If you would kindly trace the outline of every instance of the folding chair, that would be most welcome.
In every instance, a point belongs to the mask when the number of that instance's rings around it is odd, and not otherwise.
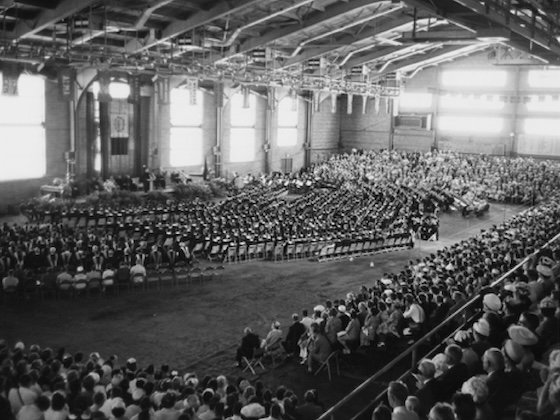
[[[238,262],[242,261],[247,261],[248,259],[247,246],[245,242],[241,242],[238,247],[237,256]]]
[[[266,255],[265,250],[265,244],[266,243],[262,242],[256,245],[255,257],[259,259],[264,259]]]
[[[332,381],[331,365],[330,364],[331,360],[334,360],[336,368],[337,373],[340,377],[340,370],[338,356],[339,351],[332,351],[327,358],[319,367],[314,373],[316,377],[325,367],[327,370],[329,381]]]
[[[256,375],[255,367],[260,367],[264,370],[266,370],[262,362],[262,359],[263,355],[262,351],[258,351],[260,352],[255,352],[255,353],[251,359],[249,359],[243,355],[242,360],[245,364],[245,367],[243,368],[243,372],[250,370],[254,376],[255,375]]]
[[[237,261],[237,254],[236,245],[234,244],[230,244],[227,249],[226,260],[226,262],[231,263],[233,263]]]
[[[297,245],[296,243],[294,254],[296,258],[303,258],[304,254],[304,244],[302,243],[298,243]]]
[[[283,260],[284,256],[284,251],[283,253],[284,248],[284,244],[283,243],[281,244],[277,244],[274,249],[274,261]]]
[[[157,289],[161,288],[161,284],[159,274],[157,270],[153,269],[149,270],[147,270],[147,272],[144,283],[146,290],[149,290],[151,285],[155,285],[156,290]]]
[[[291,258],[295,258],[295,249],[296,249],[294,244],[288,244],[286,248],[286,256],[289,261],[290,259]]]
[[[256,252],[257,248],[256,244],[252,244],[248,246],[247,251],[246,259],[249,260],[256,258]]]

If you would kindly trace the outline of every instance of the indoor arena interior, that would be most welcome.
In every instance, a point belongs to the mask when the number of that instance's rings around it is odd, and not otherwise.
[[[560,420],[560,0],[0,0],[0,420]]]

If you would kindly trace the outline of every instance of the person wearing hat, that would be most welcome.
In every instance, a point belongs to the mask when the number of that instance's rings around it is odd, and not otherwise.
[[[281,351],[282,349],[281,343],[283,334],[281,328],[280,322],[274,321],[271,325],[271,329],[263,341],[261,346],[266,353],[276,353]]]
[[[550,296],[546,296],[539,304],[539,309],[542,316],[542,320],[535,331],[540,338],[539,341],[539,347],[545,349],[559,342],[560,342],[560,320],[555,316],[558,306],[557,301]]]
[[[293,324],[289,327],[288,332],[284,341],[282,341],[282,345],[284,349],[288,355],[292,355],[299,351],[298,343],[303,334],[306,332],[306,327],[300,322],[298,313],[293,313],[292,318]]]
[[[473,336],[473,341],[471,347],[475,352],[478,356],[481,361],[482,357],[485,351],[492,347],[488,339],[490,335],[490,325],[486,319],[481,318],[474,323],[472,328]]]

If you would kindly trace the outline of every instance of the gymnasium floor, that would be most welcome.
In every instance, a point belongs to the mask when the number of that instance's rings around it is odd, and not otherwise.
[[[42,346],[65,347],[71,352],[82,351],[86,353],[97,350],[106,357],[112,354],[118,355],[121,361],[131,356],[135,356],[141,365],[167,363],[182,370],[197,372],[199,376],[224,373],[233,377],[241,376],[241,370],[232,367],[235,350],[245,326],[250,326],[263,336],[268,330],[272,320],[280,320],[286,332],[291,314],[333,298],[342,297],[348,292],[370,283],[387,271],[398,271],[404,261],[425,255],[446,245],[472,236],[480,230],[499,223],[521,210],[520,206],[506,206],[494,204],[488,213],[481,217],[462,218],[460,214],[443,214],[441,218],[440,242],[419,242],[414,249],[335,262],[316,263],[303,260],[284,263],[261,262],[227,265],[222,278],[204,283],[153,291],[124,292],[119,296],[98,297],[24,302],[0,307],[0,336],[12,343],[20,339],[29,344],[36,343]],[[267,371],[259,375],[267,385],[289,384],[300,396],[306,388],[318,388],[327,406],[338,400],[392,355],[385,355],[384,359],[370,360],[367,369],[347,369],[337,381],[338,387],[331,387],[323,378],[307,376],[302,367],[293,362]],[[370,261],[375,262],[375,268],[370,268]]]

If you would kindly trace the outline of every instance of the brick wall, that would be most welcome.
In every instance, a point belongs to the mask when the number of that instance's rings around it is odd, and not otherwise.
[[[387,112],[384,100],[380,101],[378,113],[375,108],[375,103],[373,99],[369,98],[366,105],[366,112],[363,114],[363,98],[356,96],[353,97],[352,114],[347,114],[347,97],[345,94],[341,99],[340,124],[341,140],[344,151],[348,151],[353,148],[362,149],[375,149],[388,148],[389,144],[390,116]]]
[[[330,97],[326,97],[320,103],[318,111],[313,111],[311,118],[311,161],[314,162],[323,160],[333,153],[339,153],[340,133],[341,122],[340,115],[340,98],[337,102],[336,112],[333,113],[331,108]],[[307,106],[313,106],[311,103]]]
[[[45,99],[46,104],[45,113],[46,155],[47,160],[46,167],[46,177],[37,179],[12,181],[6,182],[0,182],[0,212],[5,212],[8,206],[17,204],[24,200],[37,195],[39,192],[39,187],[46,183],[50,183],[54,177],[64,177],[66,172],[66,163],[64,157],[64,153],[70,149],[69,118],[69,108],[68,103],[60,100],[58,94],[58,87],[56,81],[52,81],[46,80],[45,85],[46,92]]]

